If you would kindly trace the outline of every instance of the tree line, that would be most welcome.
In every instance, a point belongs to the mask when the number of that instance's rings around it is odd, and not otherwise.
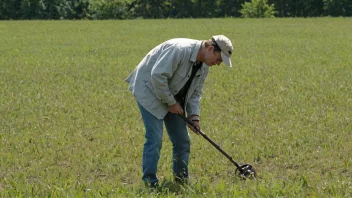
[[[139,18],[148,19],[173,18],[209,18],[232,17],[312,17],[331,16],[335,17],[340,16],[347,17],[352,16],[352,0],[0,0],[0,20],[23,20],[44,19],[48,20],[65,19],[133,19]]]

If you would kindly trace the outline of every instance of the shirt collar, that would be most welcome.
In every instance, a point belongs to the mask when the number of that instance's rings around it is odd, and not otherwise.
[[[200,48],[202,43],[203,42],[199,40],[199,41],[196,42],[191,56],[190,61],[195,62],[196,62],[196,59]]]

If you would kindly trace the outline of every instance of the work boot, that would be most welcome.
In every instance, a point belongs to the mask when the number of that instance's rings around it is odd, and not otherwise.
[[[151,182],[144,182],[145,186],[148,188],[153,189],[157,189],[159,185],[158,186],[158,182],[153,183]]]
[[[175,176],[174,178],[176,183],[182,185],[188,185],[189,181],[188,182],[188,178],[183,178]]]

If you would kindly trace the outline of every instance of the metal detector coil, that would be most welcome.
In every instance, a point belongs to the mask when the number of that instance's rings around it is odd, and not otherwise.
[[[235,176],[236,175],[243,179],[249,178],[251,179],[256,178],[256,172],[252,165],[250,164],[243,164],[245,165],[241,165],[240,168],[236,168],[235,172]]]

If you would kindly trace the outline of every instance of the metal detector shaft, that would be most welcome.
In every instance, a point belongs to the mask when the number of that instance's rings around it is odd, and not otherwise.
[[[209,142],[218,150],[224,155],[239,169],[241,169],[240,165],[234,161],[232,157],[226,153],[223,149],[222,150],[218,144],[217,144],[204,133],[199,129],[196,126],[191,120],[187,119],[184,115],[180,114],[178,115],[187,123],[197,130],[198,133],[202,136]]]

